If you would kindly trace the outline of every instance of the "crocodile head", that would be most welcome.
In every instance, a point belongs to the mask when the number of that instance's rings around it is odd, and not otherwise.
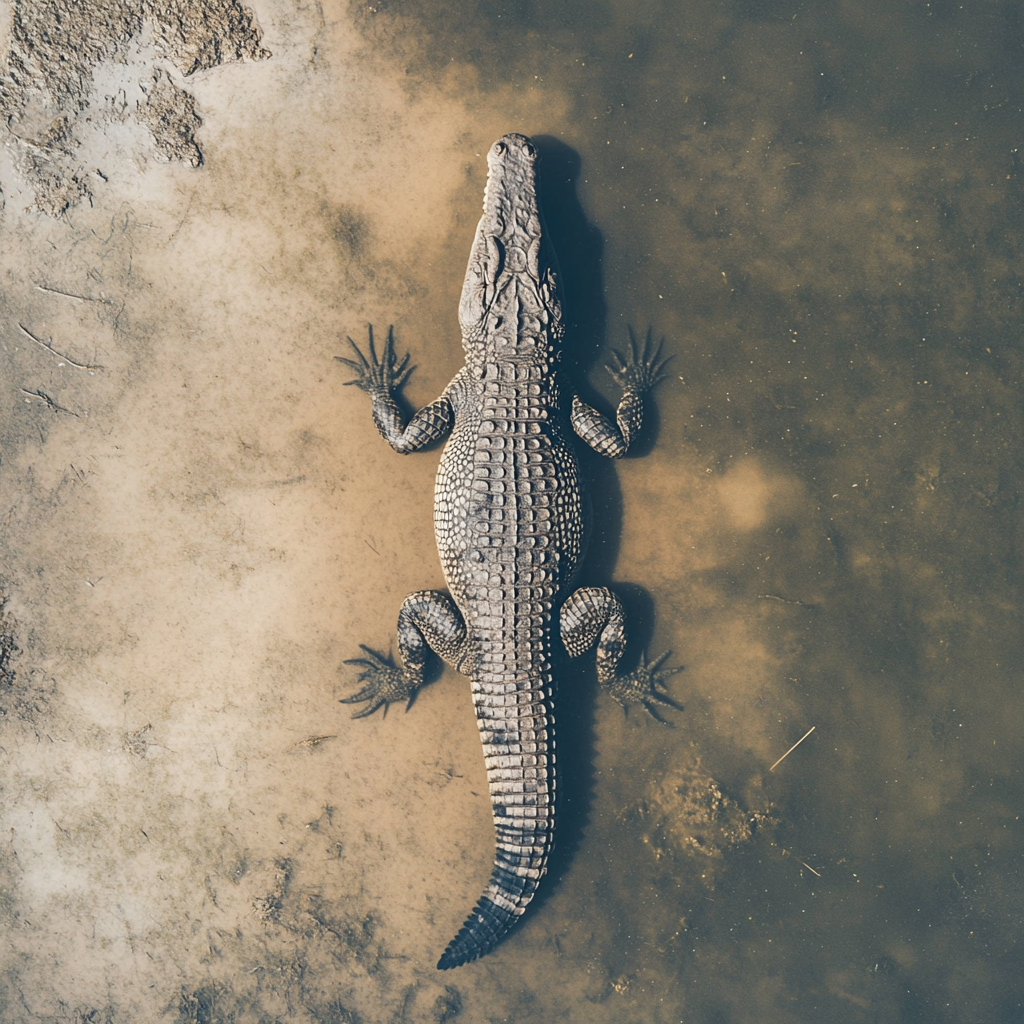
[[[546,235],[537,198],[537,150],[527,137],[514,133],[505,135],[492,146],[488,154],[488,179],[484,197],[484,211],[473,242],[458,314],[469,366],[479,369],[489,362],[550,366],[559,356],[563,331],[561,290],[556,257]]]

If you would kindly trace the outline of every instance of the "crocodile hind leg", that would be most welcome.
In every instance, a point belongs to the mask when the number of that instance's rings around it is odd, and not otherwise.
[[[465,636],[465,626],[461,616],[448,595],[439,591],[419,591],[407,597],[400,610],[397,630],[402,669],[366,646],[359,645],[367,657],[347,660],[346,663],[362,667],[359,679],[365,685],[357,694],[341,699],[342,703],[366,703],[365,707],[354,714],[354,718],[366,717],[382,706],[386,709],[391,702],[404,701],[410,706],[416,691],[423,683],[428,650],[432,650],[450,664],[456,665]]]
[[[671,652],[666,652],[650,664],[642,656],[640,665],[630,673],[618,675],[618,667],[626,644],[625,617],[621,600],[607,588],[580,588],[566,600],[561,610],[560,627],[562,641],[571,657],[578,657],[597,643],[597,679],[627,711],[630,705],[641,704],[654,718],[661,720],[651,702],[678,708],[677,704],[658,689],[665,678],[681,670],[682,666],[666,669],[659,668]]]

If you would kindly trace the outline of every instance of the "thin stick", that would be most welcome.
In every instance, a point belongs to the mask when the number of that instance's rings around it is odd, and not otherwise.
[[[801,864],[810,871],[816,876],[820,878],[822,877],[821,874],[811,867],[806,862],[800,861]]]
[[[50,345],[34,335],[19,322],[19,329],[30,339],[53,355],[76,368],[91,372],[104,369],[103,366],[96,365],[80,364],[69,357],[59,352]]]
[[[290,749],[307,748],[311,749],[323,742],[337,737],[336,733],[331,735],[321,735],[311,736],[294,744]]]
[[[48,408],[54,411],[60,411],[78,418],[79,414],[58,404],[49,396],[40,390],[36,391],[31,391],[20,387],[23,394],[32,398],[36,398],[44,402]]]
[[[773,771],[775,767],[787,757],[805,740],[809,737],[812,732],[815,731],[816,726],[812,726],[810,730],[799,740],[769,768],[769,771]]]
[[[82,301],[101,302],[109,304],[110,300],[104,298],[98,299],[63,290],[48,286],[44,284],[36,283],[37,289],[43,291]]]

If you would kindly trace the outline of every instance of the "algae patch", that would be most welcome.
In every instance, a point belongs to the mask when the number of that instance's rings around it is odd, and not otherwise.
[[[650,783],[638,810],[643,826],[642,838],[657,860],[671,859],[687,861],[701,870],[701,878],[712,887],[714,876],[729,852],[748,845],[758,831],[774,824],[773,808],[767,801],[761,810],[747,808],[737,799],[725,793],[720,785],[704,768],[699,755],[691,755],[686,761]]]

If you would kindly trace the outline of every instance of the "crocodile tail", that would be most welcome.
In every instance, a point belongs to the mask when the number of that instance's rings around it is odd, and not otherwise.
[[[554,839],[554,746],[551,734],[552,719],[543,693],[494,694],[500,703],[487,701],[489,687],[478,683],[474,685],[474,698],[486,761],[496,836],[495,862],[489,884],[457,935],[449,944],[437,965],[438,969],[450,969],[472,961],[489,952],[520,918],[534,895],[546,870]],[[510,695],[515,703],[512,709],[507,705]]]
[[[437,965],[438,969],[445,970],[473,961],[490,951],[514,925],[532,899],[546,868],[547,857],[552,845],[553,836],[550,832],[542,846],[534,848],[537,852],[527,858],[514,858],[499,846],[490,883],[456,936],[449,944]]]

